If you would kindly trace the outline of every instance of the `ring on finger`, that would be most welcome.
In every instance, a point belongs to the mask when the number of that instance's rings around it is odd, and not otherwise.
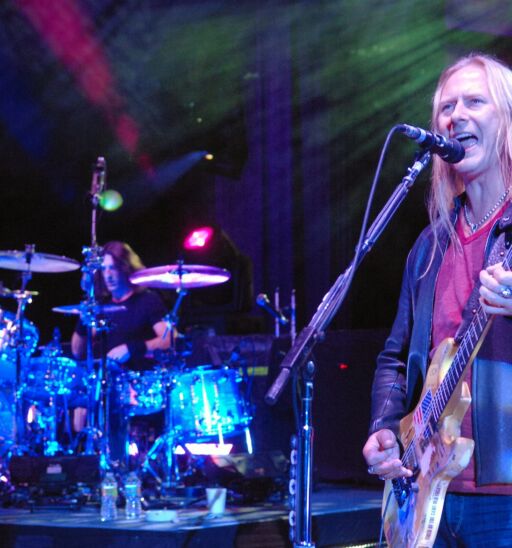
[[[374,466],[372,465],[370,465],[367,470],[369,474],[373,474],[374,472]]]
[[[505,285],[499,292],[502,297],[508,299],[512,297],[512,288],[509,286]]]

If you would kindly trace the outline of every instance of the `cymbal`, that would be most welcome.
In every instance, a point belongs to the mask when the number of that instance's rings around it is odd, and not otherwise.
[[[72,259],[62,256],[36,252],[30,255],[30,264],[27,260],[27,253],[24,251],[8,250],[0,251],[0,268],[22,271],[28,271],[36,273],[57,273],[74,271],[80,268],[80,263]]]
[[[98,315],[105,314],[110,314],[126,310],[126,307],[123,305],[111,304],[97,304],[89,307],[87,304],[75,304],[71,305],[65,305],[53,307],[51,311],[64,314],[77,315],[88,312],[93,313]]]
[[[232,277],[228,270],[218,267],[202,265],[174,264],[162,266],[149,268],[137,271],[130,278],[130,282],[136,285],[147,287],[163,289],[183,289],[204,287],[224,283]]]

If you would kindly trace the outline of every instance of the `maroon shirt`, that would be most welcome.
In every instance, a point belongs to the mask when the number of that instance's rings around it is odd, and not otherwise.
[[[436,285],[432,337],[432,356],[438,346],[445,338],[454,336],[461,322],[462,311],[478,279],[484,260],[485,246],[489,232],[495,220],[501,216],[506,206],[494,215],[493,220],[469,236],[465,235],[463,229],[463,218],[461,214],[456,225],[456,230],[462,250],[453,245],[449,247],[443,259]],[[512,485],[499,484],[477,487],[475,480],[475,466],[473,456],[468,466],[456,477],[450,482],[449,491],[465,493],[506,494],[512,494]],[[461,436],[473,439],[471,410],[471,406],[463,420],[461,427]],[[467,370],[466,380],[471,392],[471,367]]]

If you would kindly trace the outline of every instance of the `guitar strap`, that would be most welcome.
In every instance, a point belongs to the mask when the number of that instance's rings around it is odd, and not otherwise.
[[[501,228],[502,223],[500,222],[491,229],[499,234],[491,249],[489,256],[485,264],[486,267],[490,265],[503,262],[506,251],[512,243],[512,225]],[[466,304],[462,313],[462,320],[454,338],[456,343],[459,344],[471,321],[473,316],[480,306],[479,299],[479,293],[480,283],[478,279],[474,287]],[[504,215],[512,208],[509,206]]]

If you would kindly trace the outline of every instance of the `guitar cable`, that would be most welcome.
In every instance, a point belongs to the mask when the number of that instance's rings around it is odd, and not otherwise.
[[[381,524],[380,528],[379,539],[377,547],[380,548],[386,546],[383,544],[384,528],[384,523],[390,501],[393,494],[392,488],[388,494],[388,495],[384,509],[381,519]]]
[[[391,499],[393,495],[393,489],[390,489],[387,498],[381,518],[381,523],[379,535],[379,540],[377,546],[378,548],[387,546],[383,543],[384,529],[384,525],[385,519]],[[402,386],[399,384],[398,379],[401,373],[397,371],[396,377],[391,386],[385,401],[381,409],[385,409],[390,399],[392,392],[396,389],[401,390]],[[400,440],[397,435],[397,440],[400,446],[401,452],[403,454],[403,447]]]

